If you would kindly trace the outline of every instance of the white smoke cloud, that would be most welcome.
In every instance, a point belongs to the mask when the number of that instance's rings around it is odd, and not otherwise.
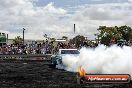
[[[80,51],[80,55],[78,56],[72,56],[68,55],[63,58],[62,61],[66,67],[67,68],[62,68],[68,71],[77,72],[80,65],[81,66],[85,69],[85,70],[87,74],[92,73],[109,74],[128,74],[132,75],[132,61],[131,63],[132,55],[132,47],[126,46],[122,47],[122,48],[115,45],[110,47],[107,47],[103,45],[102,45],[98,46],[98,47],[94,49],[88,48],[82,48]]]
[[[132,2],[132,0],[128,0],[128,2]]]

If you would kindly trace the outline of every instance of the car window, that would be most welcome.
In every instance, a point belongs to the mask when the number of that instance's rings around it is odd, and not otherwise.
[[[77,50],[61,50],[61,54],[79,54],[79,51]]]

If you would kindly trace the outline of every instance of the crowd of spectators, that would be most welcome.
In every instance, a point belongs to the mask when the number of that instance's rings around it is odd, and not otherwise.
[[[20,44],[14,45],[16,44],[6,45],[0,46],[0,54],[52,54],[56,53],[59,49],[64,48],[75,48],[75,46],[76,45],[72,44],[67,43],[69,44],[59,42],[56,46],[52,43],[54,42],[50,42],[46,41],[47,42],[39,43],[35,42],[35,43],[28,44],[22,45],[24,44]]]

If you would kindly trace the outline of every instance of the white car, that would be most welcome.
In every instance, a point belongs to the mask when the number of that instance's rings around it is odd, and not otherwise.
[[[53,55],[51,56],[52,64],[54,67],[59,64],[63,65],[62,61],[63,57],[63,56],[68,55],[79,55],[79,53],[80,53],[78,49],[59,49],[59,50],[56,55]]]

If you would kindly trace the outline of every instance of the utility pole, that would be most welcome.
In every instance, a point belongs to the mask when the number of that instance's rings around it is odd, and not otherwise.
[[[74,23],[74,35],[76,31],[76,27]]]
[[[76,25],[74,23],[74,35],[76,32]],[[77,41],[75,37],[75,45],[77,48]],[[75,36],[76,38],[76,35]]]
[[[8,43],[8,35],[7,33],[6,44]]]
[[[27,30],[23,28],[23,46],[24,44],[24,31]]]

